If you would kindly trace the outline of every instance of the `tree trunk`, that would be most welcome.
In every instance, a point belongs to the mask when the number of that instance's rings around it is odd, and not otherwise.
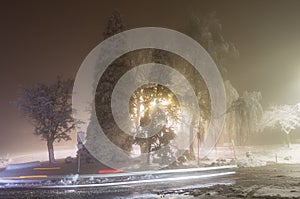
[[[200,139],[198,139],[197,146],[197,153],[198,167],[200,164]]]
[[[55,163],[54,150],[53,145],[53,141],[49,140],[47,140],[47,145],[49,158],[49,162],[50,164],[54,164]]]
[[[149,140],[147,143],[147,150],[148,148],[147,153],[148,151],[147,158],[147,164],[150,165],[150,157],[151,145]]]
[[[285,129],[282,130],[285,132],[287,141],[288,148],[292,147],[291,146],[290,135],[290,131],[289,131]]]
[[[288,133],[286,133],[287,137],[287,142],[288,148],[292,148],[291,147],[290,134]]]
[[[203,123],[199,122],[199,128],[197,134],[197,142],[198,140],[197,145],[197,149],[198,163],[198,167],[200,164],[200,147],[201,143],[203,140],[204,128]]]
[[[195,123],[196,117],[195,119],[195,114],[193,114],[192,119],[191,125],[190,128],[190,133],[189,137],[190,141],[189,152],[189,159],[191,160],[195,160],[194,145],[194,131],[195,125],[196,121]]]
[[[149,145],[149,141],[146,141],[148,142],[139,145],[140,147],[141,153],[146,154],[147,154],[146,157],[148,159],[144,160],[144,159],[141,161],[146,161],[147,164],[150,164],[150,155],[151,145]]]

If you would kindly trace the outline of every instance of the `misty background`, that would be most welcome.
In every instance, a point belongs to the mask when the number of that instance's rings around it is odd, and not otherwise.
[[[235,44],[240,53],[240,59],[228,68],[228,77],[236,89],[240,92],[245,90],[252,91],[261,91],[263,97],[262,102],[264,108],[274,105],[285,104],[295,104],[300,102],[300,14],[299,10],[300,1],[261,0],[241,1],[237,0],[219,1],[188,1],[171,0],[161,1],[157,0],[95,1],[73,1],[69,0],[59,1],[12,1],[6,0],[0,2],[0,88],[1,92],[0,109],[0,153],[21,153],[46,150],[45,142],[39,142],[40,138],[33,135],[33,128],[21,115],[11,102],[16,99],[18,87],[23,86],[27,87],[39,83],[51,83],[59,74],[66,78],[74,78],[83,60],[90,51],[103,40],[103,34],[108,18],[114,10],[119,10],[128,28],[146,27],[151,26],[169,28],[185,32],[192,14],[200,17],[205,14],[215,11],[223,27],[224,37]],[[76,135],[71,142],[62,142],[57,146],[73,147],[76,143]]]

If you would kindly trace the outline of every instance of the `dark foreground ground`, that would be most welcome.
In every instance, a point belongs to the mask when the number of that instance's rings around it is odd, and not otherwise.
[[[177,198],[242,198],[300,198],[300,164],[275,164],[266,166],[253,168],[240,168],[236,169],[236,174],[229,177],[212,179],[212,181],[235,182],[233,185],[217,185],[205,188],[201,187],[202,180],[196,180],[188,182],[168,182],[160,184],[137,184],[129,186],[102,187],[100,188],[93,187],[81,188],[55,189],[9,189],[0,189],[0,198],[70,198],[74,199],[85,198],[168,198],[172,199]]]
[[[222,185],[217,185],[212,187],[199,189],[188,189],[184,190],[181,194],[194,196],[196,198],[275,198],[300,198],[300,164],[276,164],[267,166],[251,168],[240,168],[236,169],[236,173],[235,177],[236,184],[228,186]]]

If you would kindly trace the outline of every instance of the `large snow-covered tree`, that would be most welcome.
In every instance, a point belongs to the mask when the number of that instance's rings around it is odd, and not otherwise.
[[[212,12],[201,17],[196,16],[198,15],[192,14],[192,15],[188,32],[193,38],[201,44],[210,55],[213,59],[218,67],[224,79],[228,78],[227,77],[227,70],[230,65],[239,57],[239,52],[233,43],[227,40],[224,36],[222,25],[220,21],[217,17],[216,12]]]
[[[223,78],[226,79],[227,77],[227,68],[233,61],[239,57],[239,53],[232,42],[227,40],[222,36],[224,35],[221,24],[217,17],[215,12],[205,15],[200,17],[194,14],[191,17],[187,32],[194,39],[201,44],[210,55],[216,64]],[[193,137],[193,134],[197,133],[198,143],[198,149],[201,143],[204,139],[206,130],[211,116],[210,114],[211,108],[209,93],[207,88],[203,80],[201,82],[201,77],[194,71],[186,74],[195,90],[196,96],[197,94],[200,110],[200,116],[201,116],[199,124],[193,123],[198,126],[197,132],[190,131],[190,137]],[[193,150],[193,143],[189,150],[189,155],[193,158],[194,151]]]
[[[116,145],[129,152],[133,143],[135,142],[134,136],[130,136],[120,130],[115,123],[110,108],[111,95],[114,87],[118,80],[129,70],[136,66],[147,63],[161,63],[172,67],[178,71],[186,77],[193,88],[197,96],[200,108],[200,112],[201,118],[194,118],[191,127],[187,132],[192,132],[184,138],[189,139],[192,143],[196,134],[200,144],[204,139],[205,130],[210,119],[210,111],[211,107],[209,93],[204,81],[200,74],[185,60],[178,56],[171,53],[156,49],[143,49],[128,53],[118,58],[106,69],[101,78],[98,85],[95,98],[95,106],[97,118],[107,137]],[[238,56],[238,52],[235,48],[233,44],[225,40],[222,35],[222,29],[218,20],[216,19],[215,14],[211,14],[201,18],[194,17],[191,21],[191,25],[187,31],[187,33],[204,46],[204,47],[211,55],[220,67],[224,71],[231,58]],[[118,12],[114,12],[110,18],[109,18],[107,27],[104,33],[104,39],[125,30],[124,22],[121,16]],[[190,146],[188,156],[194,159],[193,145]],[[202,124],[197,123],[198,119]],[[190,116],[193,115],[191,110]],[[101,148],[99,152],[103,151]],[[199,130],[197,131],[198,126],[199,126]],[[113,48],[117,48],[115,45]]]
[[[230,107],[228,108],[227,113],[231,114],[232,112],[234,115],[234,127],[230,130],[234,130],[234,139],[238,145],[245,144],[248,140],[254,133],[259,131],[259,123],[263,114],[263,109],[260,102],[262,97],[260,92],[251,92],[245,91],[237,100],[233,101]]]
[[[75,127],[75,122],[72,116],[71,93],[72,95],[73,80],[63,80],[57,77],[57,80],[53,83],[51,85],[39,84],[29,88],[21,88],[18,99],[14,102],[17,107],[30,122],[34,125],[35,129],[34,134],[40,137],[47,142],[47,146],[49,157],[49,163],[55,163],[54,150],[53,145],[55,141],[59,142],[63,140],[67,141],[71,139],[70,134]]]
[[[236,131],[236,126],[238,118],[236,118],[236,116],[235,111],[228,110],[226,114],[225,122],[221,137],[218,143],[219,144],[228,143],[232,143],[233,140],[234,142]],[[226,80],[224,83],[226,94],[226,107],[231,107],[232,103],[239,99],[239,94],[238,92],[232,85],[229,80]]]
[[[113,115],[111,109],[111,97],[114,87],[118,81],[122,76],[130,67],[130,60],[126,55],[114,60],[105,71],[97,84],[95,99],[95,108],[97,119],[98,121],[91,121],[94,122],[99,122],[99,123],[107,137],[115,144],[126,151],[130,152],[132,145],[132,137],[121,130],[117,125],[114,120]],[[114,11],[108,19],[107,25],[105,30],[103,34],[105,39],[121,32],[125,30],[124,20],[121,15],[118,11]],[[87,143],[93,147],[95,151],[99,151],[99,155],[104,150],[99,148],[97,143],[94,138],[88,135],[88,139]],[[117,51],[119,46],[112,46],[111,49],[106,49],[109,51]]]
[[[103,35],[105,39],[112,36],[125,30],[126,26],[125,27],[124,21],[121,15],[118,11],[114,10],[108,20],[105,32],[104,31]]]
[[[273,106],[269,109],[271,110],[265,111],[265,112],[262,119],[260,127],[263,129],[267,127],[271,128],[275,128],[280,127],[283,132],[285,132],[287,139],[288,146],[290,146],[290,132],[300,126],[300,103],[299,103],[295,105],[285,105]]]
[[[142,139],[137,139],[133,136],[131,136],[122,131],[117,125],[114,120],[111,109],[111,98],[114,87],[120,78],[129,70],[139,65],[153,62],[157,63],[168,64],[170,63],[169,56],[163,50],[149,49],[143,49],[128,53],[120,57],[110,64],[103,74],[97,86],[95,100],[95,107],[97,118],[103,130],[108,138],[115,144],[126,151],[130,152],[134,143],[138,143],[143,146],[142,148],[142,152],[151,152],[147,148],[151,146],[157,148],[154,143],[150,144],[151,139],[144,140]],[[124,20],[118,11],[114,11],[110,17],[109,17],[106,29],[104,33],[104,38],[107,38],[125,30]],[[164,90],[162,86],[148,84],[142,90],[146,90],[153,94],[157,91],[158,95],[163,94],[159,90]],[[139,111],[133,116],[133,120],[139,120],[135,125],[140,126],[140,119],[142,123],[147,123],[146,119],[150,119],[151,115],[141,118],[139,117]],[[138,101],[133,93],[133,99],[129,102],[131,107],[135,106],[139,107],[142,102]],[[111,50],[117,50],[118,46],[113,46]],[[155,140],[159,140],[159,137],[151,137]],[[95,149],[101,153],[101,149],[97,149],[95,145]],[[143,97],[150,97],[146,94],[143,94]],[[144,79],[149,77],[140,77]],[[94,142],[93,138],[90,139]],[[138,91],[137,95],[140,95]]]

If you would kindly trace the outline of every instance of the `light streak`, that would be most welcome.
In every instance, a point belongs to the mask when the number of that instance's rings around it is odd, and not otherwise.
[[[113,173],[117,173],[124,172],[124,170],[120,169],[116,170],[99,170],[99,174],[104,174]]]
[[[58,170],[61,168],[59,167],[51,167],[45,168],[47,167],[43,168],[42,167],[40,168],[33,168],[33,170]]]
[[[19,176],[18,178],[22,179],[26,179],[39,178],[46,178],[49,176],[45,175],[30,175],[28,176]]]
[[[217,177],[235,174],[235,172],[233,171],[231,172],[226,172],[210,174],[197,175],[191,176],[174,177],[168,178],[155,179],[139,180],[129,181],[119,182],[115,182],[99,184],[92,184],[72,185],[66,185],[60,186],[62,185],[45,186],[41,186],[41,188],[75,188],[94,187],[114,186],[121,185],[139,184],[150,183],[154,183],[171,181],[190,180],[194,180],[204,178]]]

